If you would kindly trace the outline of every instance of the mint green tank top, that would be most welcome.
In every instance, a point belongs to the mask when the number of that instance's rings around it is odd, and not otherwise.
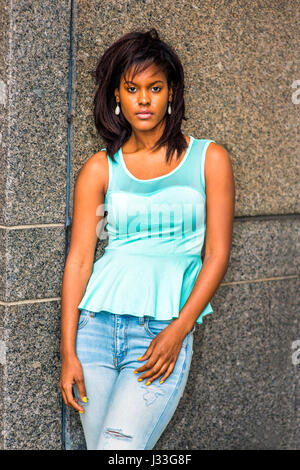
[[[178,317],[192,290],[202,265],[201,254],[206,228],[206,199],[204,169],[206,152],[209,145],[213,140],[190,137],[190,141],[184,156],[179,165],[165,175],[145,180],[137,179],[126,167],[121,147],[115,155],[115,163],[108,156],[109,170],[109,183],[105,198],[106,222],[106,230],[102,232],[109,240],[102,257],[95,262],[84,295],[78,308],[98,312],[102,310],[116,314],[125,314],[137,316],[150,316],[157,320],[168,320]],[[209,302],[197,318],[196,323],[201,324],[204,316],[214,312]]]

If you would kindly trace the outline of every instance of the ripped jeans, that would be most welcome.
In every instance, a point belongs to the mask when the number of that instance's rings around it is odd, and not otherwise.
[[[97,313],[82,309],[79,318],[76,342],[76,352],[83,369],[84,379],[87,395],[88,403],[80,402],[77,385],[73,386],[74,394],[86,412],[79,414],[88,450],[152,449],[171,419],[183,394],[189,373],[193,350],[193,338],[194,326],[184,339],[174,369],[163,383],[159,384],[160,376],[146,387],[146,379],[138,383],[139,374],[135,374],[134,370],[148,362],[136,360],[144,354],[155,336],[173,320],[158,321],[148,316],[118,315],[103,310]]]

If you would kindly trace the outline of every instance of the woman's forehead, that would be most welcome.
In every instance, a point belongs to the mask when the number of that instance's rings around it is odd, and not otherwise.
[[[123,73],[121,77],[122,81],[134,81],[134,79],[137,83],[139,80],[165,80],[166,78],[165,74],[159,67],[154,64],[152,64],[142,71],[138,71],[135,76],[136,77],[133,77],[134,65],[130,69]]]

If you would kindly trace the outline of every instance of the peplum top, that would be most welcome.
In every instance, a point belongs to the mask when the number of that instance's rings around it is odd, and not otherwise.
[[[121,148],[115,153],[115,163],[107,155],[109,167],[109,182],[102,214],[107,210],[107,214],[102,221],[103,230],[98,234],[99,239],[109,239],[104,253],[93,265],[93,269],[78,309],[86,309],[94,312],[105,311],[112,313],[139,316],[150,316],[157,320],[168,320],[178,317],[192,290],[202,265],[201,252],[205,237],[206,227],[206,201],[204,169],[206,152],[209,145],[214,140],[193,138],[190,134],[190,141],[183,158],[177,167],[165,175],[145,180],[137,179],[126,167]],[[204,316],[214,312],[209,302],[197,318],[196,323],[201,324]]]

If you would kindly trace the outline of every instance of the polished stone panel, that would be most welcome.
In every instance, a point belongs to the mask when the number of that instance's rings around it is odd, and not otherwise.
[[[65,230],[63,226],[57,227],[46,226],[11,230],[0,229],[0,236],[5,247],[6,256],[3,257],[4,263],[0,267],[1,280],[5,279],[5,284],[1,286],[1,300],[8,302],[22,301],[32,299],[59,298],[64,267],[65,241]]]
[[[5,20],[3,25],[6,44],[1,46],[6,52],[0,65],[1,78],[0,85],[0,114],[3,118],[3,142],[1,160],[2,189],[1,194],[2,210],[0,214],[0,224],[10,225],[46,223],[64,223],[66,194],[66,157],[68,96],[69,15],[70,17],[69,1],[64,0],[56,4],[51,1],[33,2],[26,0],[11,2],[2,0],[1,5]],[[1,89],[3,98],[1,106]]]
[[[17,450],[28,449],[62,449],[61,395],[58,389],[60,362],[58,353],[60,317],[60,292],[65,256],[65,221],[67,180],[68,71],[70,2],[65,0],[56,4],[50,1],[38,2],[0,0],[0,123],[0,252],[1,256],[0,275],[0,448]]]
[[[3,337],[5,344],[6,353],[5,358],[2,391],[3,441],[4,449],[17,450],[49,450],[62,449],[61,436],[62,427],[61,412],[61,395],[58,387],[60,372],[59,344],[60,330],[59,301],[52,302],[24,304],[1,308],[1,313],[4,331]]]

